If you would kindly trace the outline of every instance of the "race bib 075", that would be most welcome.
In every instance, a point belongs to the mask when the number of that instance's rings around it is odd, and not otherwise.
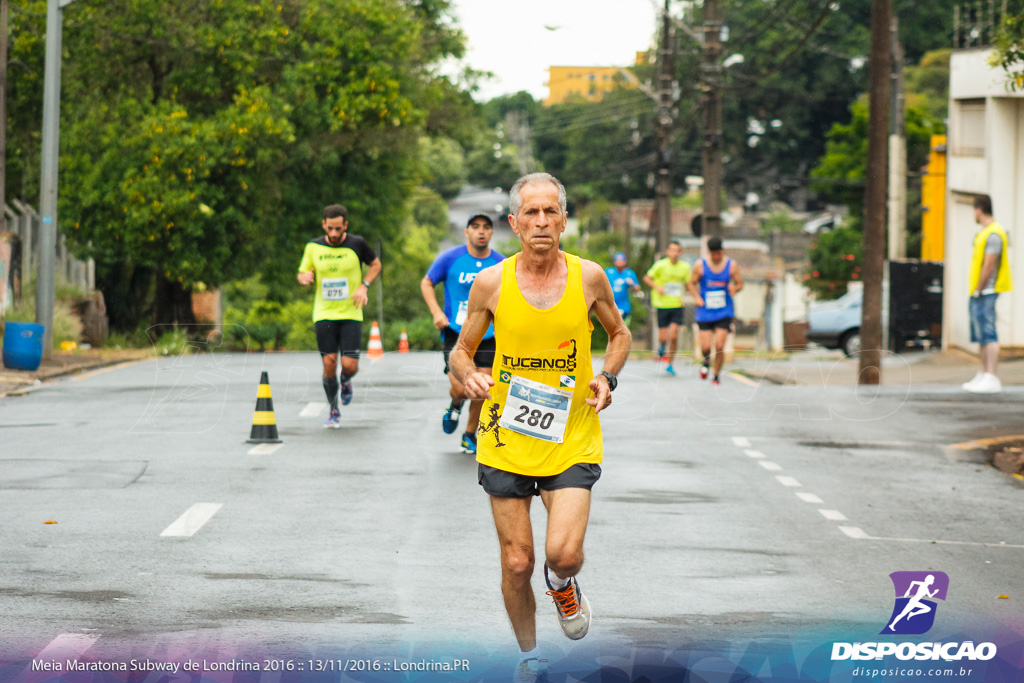
[[[322,299],[326,301],[336,301],[347,300],[349,297],[349,289],[348,278],[326,278],[322,280],[321,287]]]

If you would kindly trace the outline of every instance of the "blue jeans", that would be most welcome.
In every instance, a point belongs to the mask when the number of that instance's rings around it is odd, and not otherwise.
[[[969,303],[970,337],[972,342],[976,342],[983,346],[989,344],[998,342],[996,327],[996,307],[997,293],[971,296]]]

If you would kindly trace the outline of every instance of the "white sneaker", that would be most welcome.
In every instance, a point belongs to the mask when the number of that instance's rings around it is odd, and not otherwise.
[[[980,371],[975,374],[975,376],[970,380],[962,384],[961,387],[964,390],[971,391],[973,386],[981,380],[984,375],[985,374]]]
[[[556,606],[556,612],[561,630],[566,637],[573,640],[582,639],[588,632],[591,624],[592,614],[589,602],[580,589],[574,576],[572,577],[566,587],[561,590],[547,590],[547,595],[551,596]],[[552,588],[548,576],[548,569],[545,564],[545,579],[549,588]]]
[[[1001,382],[998,377],[990,373],[985,373],[976,383],[970,386],[967,390],[973,393],[993,394],[1002,392]]]

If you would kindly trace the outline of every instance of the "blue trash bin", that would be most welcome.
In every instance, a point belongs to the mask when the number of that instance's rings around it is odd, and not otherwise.
[[[35,323],[7,322],[4,327],[4,336],[2,357],[5,367],[18,370],[35,371],[39,366],[42,358],[44,333],[44,326]]]

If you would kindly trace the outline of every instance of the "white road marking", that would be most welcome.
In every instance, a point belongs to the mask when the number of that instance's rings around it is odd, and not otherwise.
[[[265,443],[263,444],[259,444],[250,449],[247,453],[249,455],[269,455],[281,448],[283,444],[277,444]]]
[[[822,504],[824,501],[818,496],[812,493],[802,492],[795,492],[798,497],[805,502],[813,504]]]
[[[752,458],[758,459],[766,457],[764,453],[756,450],[744,450],[745,454]]]
[[[786,476],[776,476],[777,481],[784,486],[789,487],[801,487],[802,485],[799,481],[792,477]]]
[[[872,538],[861,529],[859,527],[839,526],[839,529],[850,538],[862,540]]]
[[[302,410],[299,414],[300,418],[314,417],[321,414],[328,408],[328,404],[323,402],[310,402]]]
[[[748,438],[744,437],[738,437],[734,436],[732,439],[734,445],[740,448],[750,448],[751,444]]]
[[[826,509],[819,509],[818,511],[827,519],[834,521],[848,521],[848,518],[840,512],[836,510]]]
[[[892,537],[881,537],[871,536],[867,534],[861,529],[857,527],[839,526],[840,530],[849,537],[859,540],[875,540],[914,543],[923,543],[945,545],[958,545],[1001,548],[1024,549],[1024,545],[1007,544],[1003,542],[998,543],[966,541],[956,541],[933,539],[923,539]]]
[[[197,503],[190,508],[159,535],[163,537],[185,537],[192,536],[216,514],[223,505],[222,503]]]
[[[777,463],[771,461],[759,460],[758,463],[760,465],[765,469],[771,471],[780,471],[783,469],[782,466]]]

